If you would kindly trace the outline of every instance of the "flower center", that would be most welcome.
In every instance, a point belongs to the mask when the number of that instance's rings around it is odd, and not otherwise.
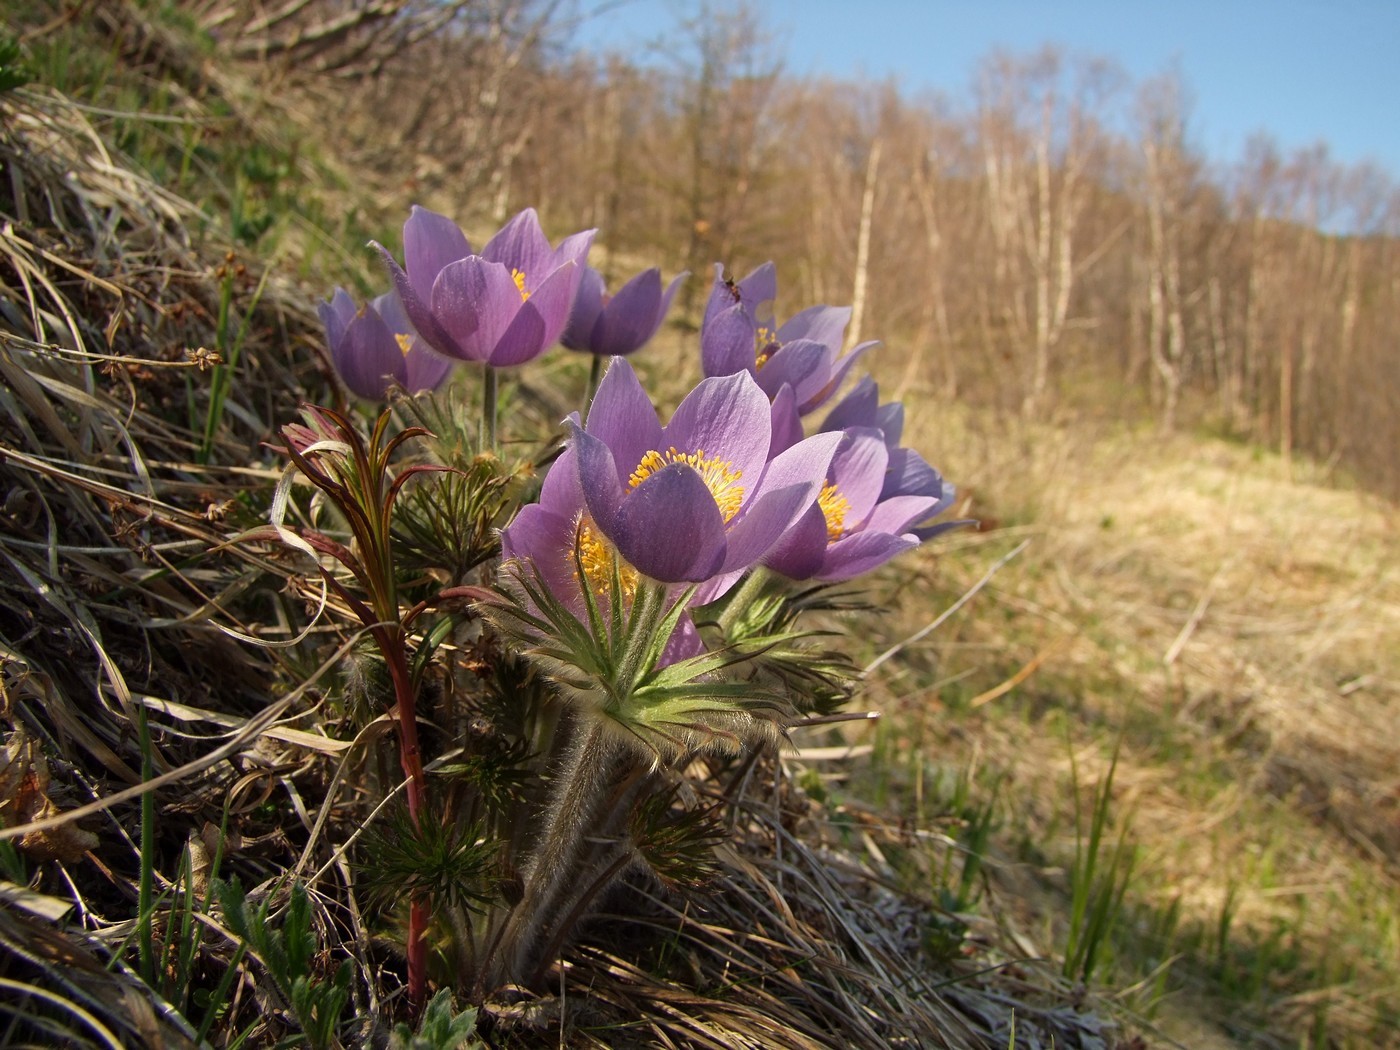
[[[629,479],[630,487],[635,488],[650,476],[671,463],[683,463],[694,469],[700,476],[714,497],[725,523],[730,522],[742,506],[745,488],[738,484],[743,472],[733,469],[732,462],[720,460],[717,456],[707,456],[703,449],[692,453],[680,453],[672,446],[665,454],[653,450],[646,453]]]
[[[526,277],[524,273],[517,269],[511,268],[511,276],[521,296],[522,301],[527,301],[531,294],[526,288]]]
[[[834,483],[827,483],[818,497],[817,503],[823,514],[827,528],[828,542],[834,542],[842,537],[844,530],[844,518],[851,508],[849,500],[842,495]]]
[[[771,357],[780,347],[775,333],[766,327],[761,326],[756,330],[755,337],[756,351],[755,370],[761,370]]]
[[[395,333],[394,337],[401,352],[406,358],[412,346],[412,336],[402,333]]]
[[[580,579],[577,568],[575,574],[581,585],[591,589],[598,598],[607,598],[611,595],[612,578],[615,570],[618,574],[623,600],[630,604],[635,597],[639,579],[639,573],[619,557],[616,550],[592,525],[587,516],[581,515],[576,526],[575,546],[577,551],[577,564],[583,571]]]

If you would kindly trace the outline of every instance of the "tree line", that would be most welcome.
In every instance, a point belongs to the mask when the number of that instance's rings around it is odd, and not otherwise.
[[[1136,83],[1111,61],[1056,51],[988,55],[959,99],[914,96],[893,84],[790,77],[753,7],[699,3],[652,52],[633,56],[583,54],[568,50],[570,24],[557,0],[297,0],[276,23],[252,0],[203,0],[196,14],[226,28],[242,22],[241,49],[326,84],[349,115],[338,133],[354,161],[386,175],[412,168],[412,193],[465,217],[498,218],[529,203],[561,226],[597,225],[610,260],[633,253],[693,271],[685,307],[697,308],[716,260],[738,273],[769,258],[779,262],[783,314],[811,303],[854,304],[852,339],[880,336],[895,351],[905,392],[967,398],[1031,419],[1066,418],[1085,410],[1154,418],[1162,428],[1205,425],[1278,450],[1314,457],[1392,495],[1400,494],[1400,298],[1400,188],[1377,166],[1336,163],[1323,144],[1287,153],[1262,134],[1229,163],[1206,157],[1192,139],[1190,89],[1175,69]],[[297,59],[297,47],[315,46],[314,62]]]

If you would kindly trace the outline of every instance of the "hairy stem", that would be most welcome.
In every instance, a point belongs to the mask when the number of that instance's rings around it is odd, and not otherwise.
[[[596,875],[601,870],[621,871],[615,864],[626,823],[638,794],[652,778],[628,759],[628,752],[612,740],[602,725],[589,725],[572,744],[557,775],[543,833],[526,872],[523,896],[507,919],[483,974],[485,993],[510,982],[535,982],[547,961],[547,953],[557,950],[582,914],[590,898],[605,888]]]

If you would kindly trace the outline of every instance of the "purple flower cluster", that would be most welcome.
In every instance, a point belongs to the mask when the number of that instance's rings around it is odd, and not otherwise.
[[[953,504],[954,490],[917,452],[900,446],[904,408],[898,403],[879,405],[876,382],[866,376],[830,411],[815,432],[840,437],[816,501],[762,560],[767,567],[793,579],[832,582],[853,579],[941,531],[964,523],[927,524]],[[769,262],[738,282],[726,281],[718,268],[701,335],[702,365],[706,376],[751,374],[771,400],[771,456],[804,440],[807,416],[828,403],[842,385],[854,363],[877,343],[863,342],[844,354],[840,352],[851,310],[817,305],[802,311],[779,326],[772,321],[772,303],[776,296],[776,272]]]
[[[874,568],[955,523],[931,524],[952,502],[953,490],[918,453],[900,445],[904,411],[899,404],[881,404],[874,380],[863,378],[838,402],[835,397],[873,341],[842,351],[851,309],[816,305],[776,322],[777,278],[772,262],[733,282],[718,266],[699,335],[703,378],[664,424],[626,359],[656,334],[685,274],[664,286],[658,269],[645,270],[608,295],[603,277],[585,263],[595,231],[576,233],[552,247],[530,208],[511,219],[476,255],[460,227],[444,216],[415,206],[403,228],[404,264],[379,245],[394,288],[358,310],[343,289],[320,307],[334,363],[352,394],[381,399],[392,383],[414,392],[437,387],[457,361],[478,362],[490,369],[525,364],[556,343],[613,360],[584,419],[570,417],[567,448],[547,473],[539,503],[523,508],[502,536],[505,558],[573,610],[632,598],[643,583],[689,591],[691,604],[712,602],[757,566],[794,580],[845,581]],[[692,624],[684,617],[677,632],[676,659],[700,645]]]
[[[659,270],[645,270],[608,297],[602,277],[585,264],[596,230],[574,233],[552,248],[532,208],[515,215],[476,255],[463,231],[447,217],[415,205],[403,229],[404,265],[378,244],[394,288],[357,311],[351,297],[340,288],[320,309],[334,366],[353,395],[381,400],[393,383],[414,393],[439,387],[457,361],[477,362],[496,369],[526,364],[557,343],[603,356],[633,353],[658,331],[682,277],[675,278],[663,293]]]
[[[879,403],[875,382],[865,377],[809,432],[804,417],[830,400],[856,360],[874,343],[839,352],[850,310],[814,306],[775,326],[770,318],[776,283],[770,263],[736,284],[717,275],[700,336],[705,376],[663,424],[628,361],[615,359],[600,385],[585,422],[571,416],[569,446],[548,473],[539,504],[523,509],[503,534],[504,556],[516,565],[531,567],[552,592],[576,610],[584,606],[586,589],[599,604],[618,592],[627,601],[643,580],[694,589],[693,605],[723,596],[743,574],[759,566],[795,580],[843,581],[872,569],[954,523],[929,525],[953,501],[953,489],[913,450],[900,446],[903,406]],[[687,655],[699,645],[692,623],[684,621],[685,642],[671,656]]]

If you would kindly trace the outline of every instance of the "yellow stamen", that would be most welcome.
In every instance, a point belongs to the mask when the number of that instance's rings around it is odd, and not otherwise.
[[[395,333],[394,337],[402,354],[406,357],[412,346],[412,336],[401,333]]]
[[[528,300],[531,294],[526,288],[526,278],[524,273],[518,269],[512,268],[511,272],[511,276],[517,287],[523,301]]]
[[[694,453],[680,453],[673,447],[663,454],[654,450],[647,452],[629,478],[629,485],[634,488],[660,469],[672,463],[684,463],[697,471],[713,495],[725,523],[729,522],[741,508],[745,492],[744,487],[738,484],[743,472],[734,470],[731,461],[722,461],[699,450]]]
[[[579,580],[580,584],[588,587],[600,598],[606,598],[610,596],[612,576],[615,567],[619,577],[623,600],[630,604],[635,597],[639,579],[639,573],[619,557],[617,551],[591,524],[586,517],[581,516],[577,526],[575,543],[578,556],[578,563],[582,568],[582,576]]]
[[[761,370],[770,358],[773,352],[780,348],[775,333],[766,327],[760,326],[756,331],[755,339],[756,347],[756,357],[755,366],[756,370]]]
[[[835,542],[843,536],[845,515],[852,509],[849,500],[841,494],[834,483],[828,483],[823,487],[817,502],[825,518],[829,542]]]

